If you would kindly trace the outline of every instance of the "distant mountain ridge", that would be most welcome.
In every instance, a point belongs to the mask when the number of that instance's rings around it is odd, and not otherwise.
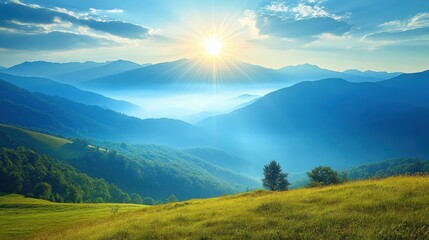
[[[34,77],[26,77],[16,76],[8,74],[0,73],[0,79],[4,80],[24,89],[35,92],[39,92],[47,95],[64,97],[77,102],[89,105],[94,105],[124,113],[134,115],[138,112],[143,112],[144,110],[140,107],[131,103],[106,97],[99,94],[79,89],[71,85],[61,83],[51,80],[42,78]]]
[[[0,117],[0,122],[17,126],[23,126],[28,128],[40,130],[58,135],[73,137],[81,137],[125,142],[140,143],[151,143],[182,147],[191,147],[206,143],[208,138],[202,129],[178,120],[166,119],[142,119],[131,117],[106,109],[95,106],[91,106],[78,103],[59,97],[54,97],[36,93],[32,93],[0,80],[0,106],[2,110]]]
[[[402,73],[393,73],[381,72],[369,71],[363,72],[356,70],[348,70],[341,72],[339,72],[321,68],[315,65],[309,64],[304,64],[300,65],[283,67],[278,70],[293,79],[299,79],[300,81],[313,80],[317,80],[327,78],[340,78],[348,81],[355,82],[372,82],[379,81],[393,77],[397,76]]]
[[[83,82],[98,78],[115,74],[147,66],[149,64],[141,65],[130,61],[120,60],[115,61],[101,62],[90,62],[92,61],[83,62],[57,63],[41,61],[31,62],[25,62],[0,71],[4,73],[20,76],[33,77],[39,77],[46,78],[74,85],[78,85]]]
[[[362,71],[354,69],[349,69],[342,72],[344,73],[352,75],[359,76],[374,78],[381,79],[388,79],[396,77],[404,73],[400,72],[390,72],[380,71],[380,72],[368,70],[366,71]]]
[[[0,147],[12,147],[23,146],[65,162],[94,178],[103,178],[129,192],[136,192],[142,195],[159,199],[166,199],[170,194],[174,194],[181,199],[208,197],[243,191],[247,188],[253,188],[261,186],[259,182],[226,169],[183,151],[165,147],[152,145],[136,145],[113,143],[105,143],[102,150],[87,146],[76,140],[72,141],[11,126],[0,124]],[[84,182],[80,187],[86,187]]]
[[[106,64],[87,69],[85,69],[68,73],[64,73],[52,76],[50,77],[53,79],[61,82],[79,85],[79,84],[95,79],[112,75],[123,72],[125,72],[144,67],[141,65],[130,61],[119,60],[111,62],[106,62]]]
[[[43,61],[36,61],[34,62],[24,62],[20,64],[15,65],[2,71],[3,72],[9,74],[21,76],[34,77],[41,77],[48,78],[55,75],[68,73],[76,71],[81,71],[83,70],[101,66],[107,63],[98,63],[89,61],[81,63],[80,62],[58,63],[49,62]]]
[[[245,84],[250,87],[257,85],[278,84],[285,80],[283,75],[275,70],[245,63],[238,61],[226,63],[225,65],[219,64],[219,70],[214,72],[209,63],[185,59],[181,59],[176,61],[156,64],[130,71],[129,71],[90,81],[84,85],[91,89],[107,89],[111,88],[130,89],[136,88],[145,89],[167,89],[173,87],[192,88],[196,86],[202,88],[211,87],[216,83],[219,87],[228,86],[238,86],[241,84]]]
[[[269,86],[285,87],[298,82],[310,80],[317,80],[325,78],[340,78],[354,82],[371,82],[383,80],[399,75],[401,73],[393,73],[369,71],[347,70],[343,72],[338,72],[321,68],[315,65],[305,64],[294,66],[288,66],[275,70],[235,60],[216,63],[218,70],[213,71],[211,62],[197,60],[181,59],[176,61],[141,65],[128,61],[121,60],[102,63],[89,62],[79,63],[26,62],[1,71],[5,73],[22,76],[43,77],[70,84],[90,89],[114,90],[143,89],[160,90],[179,87],[183,89],[198,89],[203,90],[216,85],[221,88],[231,86],[244,86],[250,88]]]
[[[198,147],[200,148],[195,148],[186,150],[186,153],[187,152],[193,155],[201,158],[212,163],[213,164],[220,166],[224,168],[232,170],[236,172],[245,172],[245,171],[242,166],[249,166],[250,163],[245,161],[245,160],[231,154],[229,154],[221,150],[213,148],[208,148]]]
[[[342,167],[383,159],[402,157],[420,157],[425,158],[429,156],[429,143],[426,138],[429,134],[429,103],[428,99],[429,85],[429,70],[421,73],[404,74],[392,79],[374,83],[354,83],[339,79],[328,79],[311,82],[304,82],[270,93],[252,104],[228,114],[206,119],[197,125],[217,134],[220,147],[260,164],[267,159],[275,159],[280,161],[292,171],[301,171],[321,164]]]
[[[182,59],[177,61],[165,63],[155,64],[148,67],[122,73],[89,81],[85,86],[91,89],[103,88],[120,88],[124,89],[131,88],[160,88],[177,87],[181,85],[188,87],[194,85],[211,85],[217,82],[226,86],[244,86],[250,88],[269,86],[285,86],[302,81],[309,80],[317,80],[325,78],[340,78],[355,82],[371,82],[383,80],[391,75],[386,74],[380,74],[375,77],[365,73],[355,75],[323,69],[314,65],[306,64],[302,65],[285,67],[277,70],[250,64],[238,61],[232,61],[223,66],[223,71],[217,79],[213,75],[212,69],[197,61],[185,59]]]

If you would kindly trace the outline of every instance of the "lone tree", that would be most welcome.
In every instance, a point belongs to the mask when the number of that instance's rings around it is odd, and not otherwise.
[[[272,191],[278,191],[287,190],[290,184],[287,179],[287,174],[283,172],[282,173],[281,166],[274,160],[272,160],[269,164],[265,165],[263,171],[264,175],[264,179],[262,179],[264,187]]]
[[[177,197],[173,194],[172,194],[166,199],[166,203],[178,202],[178,201]]]
[[[338,172],[333,170],[329,167],[318,166],[307,173],[307,174],[309,178],[310,182],[308,186],[310,187],[321,186],[326,186],[334,184],[337,184],[341,182]]]

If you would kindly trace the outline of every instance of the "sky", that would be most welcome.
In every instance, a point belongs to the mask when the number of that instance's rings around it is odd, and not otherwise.
[[[205,0],[167,0],[18,0],[4,1],[0,2],[0,66],[8,67],[26,61],[35,61],[39,60],[56,62],[87,61],[105,61],[121,59],[142,63],[156,63],[198,57],[201,53],[205,39],[216,37],[222,41],[224,48],[224,55],[250,63],[272,68],[309,63],[333,70],[344,70],[349,69],[415,72],[429,69],[429,0],[297,0],[277,1],[255,0]]]

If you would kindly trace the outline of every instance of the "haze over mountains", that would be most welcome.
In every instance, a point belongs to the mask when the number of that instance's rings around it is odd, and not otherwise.
[[[341,78],[346,80],[359,82],[368,81],[378,81],[398,75],[400,73],[370,72],[362,72],[354,70],[339,72],[324,69],[308,64],[286,67],[277,70],[254,65],[238,61],[218,62],[213,70],[208,60],[196,60],[182,59],[177,61],[155,64],[147,64],[141,65],[128,61],[120,60],[101,63],[91,62],[78,63],[26,62],[0,71],[10,75],[46,78],[42,81],[34,79],[21,80],[19,86],[31,91],[37,91],[45,94],[62,96],[81,103],[100,106],[141,118],[156,118],[165,117],[178,119],[194,123],[210,116],[228,113],[249,104],[253,99],[237,96],[263,95],[280,88],[290,86],[301,81],[329,78]],[[88,97],[88,92],[80,93],[67,87],[52,83],[46,85],[47,79],[53,80],[116,99],[120,99],[135,104],[131,105],[123,102],[116,102],[104,103],[99,100],[99,96]],[[52,89],[53,85],[57,85],[58,89]],[[12,78],[8,76],[5,80]],[[198,98],[198,103],[194,102]]]
[[[77,62],[63,63],[55,63],[42,61],[30,62],[25,62],[11,67],[2,71],[2,72],[14,75],[22,76],[47,78],[61,82],[74,84],[78,84],[93,79],[135,69],[142,67],[142,65],[133,62],[121,60],[113,61],[99,63],[90,61],[81,63]]]
[[[37,92],[53,96],[57,96],[64,97],[77,102],[88,105],[94,105],[124,113],[132,115],[144,112],[144,109],[134,104],[121,100],[112,99],[96,93],[79,89],[71,85],[62,83],[47,79],[38,77],[25,77],[10,75],[11,74],[0,73],[0,79],[7,81],[17,86],[33,92]]]
[[[210,1],[192,0],[180,1],[154,0],[140,1],[2,0],[0,7],[0,240],[17,239],[299,239],[429,239],[429,90],[429,0],[368,0],[360,1],[328,0]]]
[[[194,89],[196,87],[200,90],[211,90],[214,84],[219,88],[231,86],[242,86],[244,83],[248,88],[262,87],[273,84],[276,85],[284,84],[286,80],[282,74],[272,69],[266,68],[237,61],[225,63],[219,63],[214,71],[210,65],[203,61],[202,62],[193,60],[182,59],[177,61],[157,64],[142,68],[98,79],[88,82],[85,86],[92,88],[124,88],[122,89],[133,88],[168,89],[172,87],[185,89],[188,88]]]
[[[3,113],[0,117],[0,121],[7,124],[16,125],[65,136],[92,138],[114,141],[119,141],[139,143],[151,143],[166,144],[172,146],[191,147],[198,143],[204,143],[208,138],[204,136],[200,128],[178,120],[166,119],[148,119],[144,120],[137,118],[128,116],[106,109],[74,102],[65,98],[50,96],[26,91],[4,81],[0,81],[0,91],[1,95],[0,104]]]
[[[76,140],[73,142],[65,139],[0,124],[0,146],[4,147],[13,148],[24,146],[42,154],[48,155],[67,164],[80,171],[94,178],[101,178],[118,186],[129,193],[137,193],[147,197],[158,199],[164,199],[173,193],[181,199],[200,197],[209,197],[241,191],[259,186],[258,181],[236,173],[206,159],[204,154],[209,149],[199,149],[200,156],[190,154],[184,151],[166,147],[151,145],[138,145],[111,143],[101,143],[103,148],[92,146],[88,147]],[[80,180],[81,188],[89,187],[87,182]],[[225,152],[223,155],[229,156]]]
[[[146,67],[95,79],[84,84],[84,86],[93,89],[100,89],[118,88],[122,89],[133,88],[167,89],[172,87],[179,88],[177,87],[194,89],[194,86],[204,89],[211,89],[214,84],[219,88],[238,87],[245,88],[284,87],[301,81],[310,80],[316,80],[324,78],[342,78],[346,80],[356,82],[377,81],[401,74],[399,73],[381,73],[369,74],[365,72],[353,72],[357,75],[332,71],[320,68],[316,66],[307,64],[283,68],[278,70],[271,69],[246,63],[240,61],[236,61],[220,64],[215,72],[204,63],[192,60],[182,59],[182,60],[166,63],[157,64]]]
[[[308,169],[316,163],[340,167],[381,159],[408,156],[429,157],[429,143],[427,139],[429,132],[429,104],[427,92],[429,91],[429,71],[419,73],[401,75],[395,78],[375,83],[354,83],[339,79],[327,79],[311,82],[304,82],[270,93],[252,104],[228,114],[202,120],[198,125],[219,136],[219,143],[226,149],[246,158],[258,162],[262,159],[277,159],[284,162],[289,168],[298,171]]]
[[[320,68],[314,65],[307,64],[285,67],[277,70],[250,64],[236,60],[217,64],[215,72],[203,61],[183,59],[177,61],[154,64],[147,64],[141,65],[128,61],[121,60],[101,63],[92,62],[76,63],[53,63],[40,61],[36,62],[25,62],[0,71],[4,73],[21,76],[42,77],[94,90],[132,90],[136,89],[147,90],[165,90],[172,87],[194,90],[196,85],[200,90],[210,90],[214,85],[218,87],[235,86],[250,88],[261,88],[269,86],[287,86],[302,81],[329,78],[340,78],[354,82],[378,81],[396,76],[401,73],[394,73],[367,71],[349,70],[342,72],[338,72]]]
[[[12,83],[29,90],[64,97],[70,100],[25,91],[2,82],[2,105],[8,114],[2,116],[2,122],[41,130],[60,135],[136,143],[153,143],[176,147],[213,147],[233,153],[249,162],[244,173],[256,176],[262,164],[268,159],[276,159],[285,163],[291,171],[303,171],[317,164],[325,164],[337,167],[345,167],[364,162],[396,157],[428,156],[428,146],[423,136],[429,131],[424,123],[429,117],[427,73],[404,74],[388,80],[381,79],[400,74],[394,73],[349,70],[343,73],[322,69],[309,64],[275,70],[238,62],[234,67],[247,70],[246,75],[252,77],[239,83],[244,85],[253,78],[255,86],[262,87],[256,79],[265,75],[270,83],[292,79],[312,79],[271,93],[259,99],[255,94],[238,94],[229,100],[244,101],[232,108],[232,112],[202,120],[197,126],[171,119],[137,119],[94,106],[88,106],[80,103],[102,106],[102,103],[75,96],[91,95],[87,99],[97,96],[99,102],[109,102],[109,99],[52,80],[30,77],[20,77],[4,74],[0,76]],[[180,83],[185,85],[193,80],[183,80],[197,73],[184,71],[193,63],[189,60],[180,60],[175,62],[155,64],[83,82],[76,85],[95,84],[99,88],[106,87],[118,91],[121,87],[160,91]],[[19,71],[35,70],[31,73],[46,76],[76,76],[99,72],[108,65],[136,67],[132,62],[112,62],[106,65],[89,62],[80,64],[54,64],[37,62],[36,65],[45,64],[50,66],[36,70],[28,63],[2,71],[25,75]],[[206,111],[188,118],[196,121],[206,116],[213,116],[216,111]],[[234,70],[230,75],[226,74],[224,80],[236,76]],[[53,75],[48,75],[49,67],[56,68]],[[319,80],[330,75],[348,79],[331,78]],[[119,71],[120,67],[109,72]],[[186,74],[176,74],[182,71]],[[26,116],[21,118],[12,116]]]
[[[348,81],[355,82],[373,82],[382,80],[394,77],[399,75],[402,73],[391,73],[383,72],[367,71],[363,72],[358,70],[347,70],[343,72],[338,72],[330,70],[319,68],[318,66],[309,64],[302,64],[304,65],[291,66],[283,67],[278,70],[287,76],[292,79],[299,79],[300,81],[311,80],[317,80],[327,78],[340,78]]]
[[[213,79],[212,73],[203,69],[194,61],[183,59],[178,61],[143,66],[127,61],[71,63],[27,62],[1,71],[0,78],[25,89],[50,95],[33,94],[2,83],[4,109],[27,117],[20,119],[11,119],[4,115],[3,122],[42,130],[56,134],[94,138],[104,138],[116,141],[165,144],[171,146],[194,147],[216,147],[227,150],[252,161],[256,166],[268,157],[286,161],[290,168],[299,171],[314,164],[314,151],[321,157],[316,161],[341,167],[367,161],[402,156],[407,154],[426,155],[427,151],[422,151],[422,138],[414,135],[413,131],[399,132],[394,126],[402,124],[406,127],[419,126],[422,122],[407,115],[426,119],[427,85],[427,73],[407,74],[351,70],[336,72],[308,64],[281,68],[277,70],[265,68],[237,61],[228,65],[228,71],[219,78],[220,84],[259,87],[272,84],[276,86],[287,85],[309,79],[315,82],[303,82],[267,95],[260,99],[254,94],[244,93],[230,99],[232,113],[213,117],[218,111],[210,109],[185,117],[194,123],[206,117],[212,117],[198,123],[201,128],[180,121],[165,119],[142,120],[118,114],[95,106],[126,113],[145,111],[134,104],[105,97],[61,82],[98,89],[109,89],[113,91],[136,89],[168,92],[180,84],[182,89],[194,89],[191,85],[200,83],[204,85]],[[70,100],[50,96],[61,96]],[[386,141],[390,137],[398,140]],[[382,79],[398,76],[389,80]],[[26,119],[39,119],[30,121]]]

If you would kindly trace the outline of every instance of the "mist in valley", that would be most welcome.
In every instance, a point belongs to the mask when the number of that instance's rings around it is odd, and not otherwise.
[[[128,114],[141,118],[169,118],[181,120],[194,124],[208,117],[228,113],[252,103],[264,95],[276,89],[271,87],[270,89],[251,89],[247,90],[233,89],[226,90],[188,91],[177,91],[173,89],[161,91],[153,90],[137,90],[133,91],[129,90],[123,90],[111,91],[99,90],[98,93],[115,99],[128,101],[141,107],[142,111],[129,112]]]

